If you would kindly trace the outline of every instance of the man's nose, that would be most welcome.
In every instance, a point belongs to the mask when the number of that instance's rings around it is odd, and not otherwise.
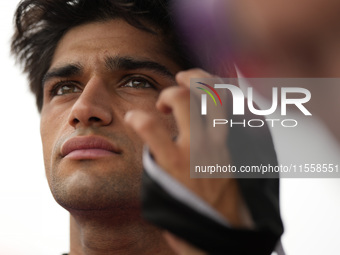
[[[81,126],[85,127],[92,126],[106,126],[111,124],[113,120],[113,115],[112,108],[110,102],[110,95],[105,84],[105,82],[98,78],[94,77],[87,83],[82,92],[73,106],[70,113],[69,118],[69,124],[75,128]]]

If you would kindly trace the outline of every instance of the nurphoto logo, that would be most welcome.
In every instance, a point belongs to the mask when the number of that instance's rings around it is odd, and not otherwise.
[[[257,116],[268,116],[274,113],[280,108],[280,116],[287,116],[287,106],[292,105],[298,109],[304,116],[312,116],[311,112],[303,105],[307,103],[311,100],[311,94],[308,89],[299,87],[272,87],[271,93],[272,97],[271,106],[267,109],[257,109],[254,99],[254,91],[252,87],[248,87],[245,95],[241,88],[231,84],[215,84],[214,87],[202,82],[195,82],[205,87],[195,87],[205,92],[205,94],[201,94],[201,115],[207,115],[207,99],[208,94],[217,107],[217,98],[222,108],[224,106],[220,96],[216,90],[217,89],[226,89],[231,93],[233,106],[232,111],[232,115],[245,115],[245,105],[247,106],[250,113]],[[213,119],[213,126],[220,125],[230,124],[230,128],[234,125],[240,125],[252,127],[262,127],[265,122],[261,119],[255,119],[245,120],[241,122],[235,122],[231,119]],[[282,127],[294,127],[298,125],[297,119],[273,119],[267,118],[266,121],[273,128],[276,122],[280,122]],[[294,97],[290,97],[290,95],[294,95]]]

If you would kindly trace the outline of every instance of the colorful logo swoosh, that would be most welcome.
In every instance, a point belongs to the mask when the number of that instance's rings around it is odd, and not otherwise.
[[[216,95],[222,107],[222,102],[220,97],[216,90],[211,86],[201,82],[197,82],[197,83],[207,87],[208,88]],[[206,89],[200,87],[196,87],[201,90],[202,90],[208,94],[213,100],[216,106],[217,106],[217,104],[215,98],[211,92],[210,92]]]

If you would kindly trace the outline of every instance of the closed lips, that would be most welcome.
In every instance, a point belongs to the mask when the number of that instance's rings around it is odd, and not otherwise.
[[[105,150],[114,153],[119,154],[120,152],[113,144],[109,142],[105,139],[97,136],[88,136],[86,137],[82,136],[78,136],[80,137],[75,137],[68,140],[62,145],[61,152],[62,157],[66,156],[72,152],[78,150],[92,150],[90,149]]]

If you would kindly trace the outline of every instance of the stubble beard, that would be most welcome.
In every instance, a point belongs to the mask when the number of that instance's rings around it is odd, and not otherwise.
[[[142,167],[141,160],[129,160],[129,166],[123,168],[126,169],[114,169],[114,171],[106,170],[106,175],[100,175],[96,174],[96,169],[77,170],[67,177],[56,174],[61,171],[52,167],[50,185],[51,191],[57,203],[70,212],[73,211],[107,211],[120,209],[123,210],[140,207],[140,197],[141,183]]]

